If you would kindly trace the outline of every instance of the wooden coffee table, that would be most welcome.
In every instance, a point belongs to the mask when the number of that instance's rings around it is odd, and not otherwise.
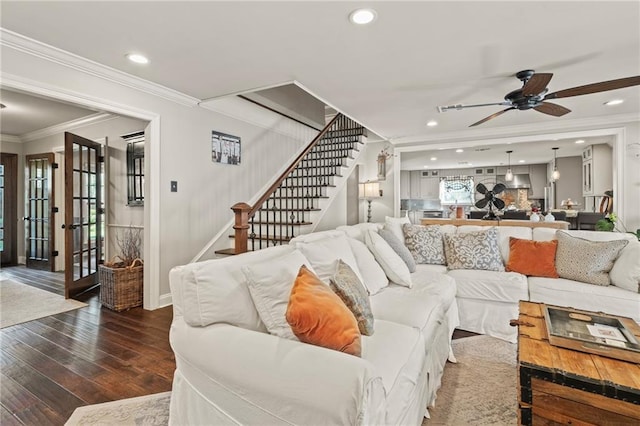
[[[520,302],[518,345],[518,387],[519,423],[526,425],[544,425],[563,424],[586,425],[640,425],[640,364],[554,346],[549,343],[542,304],[527,302]],[[631,320],[621,320],[640,342],[640,326]]]

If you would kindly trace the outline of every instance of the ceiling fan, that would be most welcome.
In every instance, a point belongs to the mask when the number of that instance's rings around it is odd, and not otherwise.
[[[537,73],[533,70],[523,70],[514,75],[523,82],[523,88],[512,91],[505,96],[503,102],[468,105],[459,104],[447,106],[438,106],[438,111],[443,112],[455,109],[459,110],[467,108],[500,105],[509,107],[468,126],[470,127],[477,126],[499,116],[508,111],[517,109],[522,110],[533,109],[542,113],[558,117],[572,112],[567,108],[546,100],[570,97],[624,88],[640,84],[640,76],[636,76],[589,84],[547,94],[548,90],[547,86],[553,76],[553,73]]]

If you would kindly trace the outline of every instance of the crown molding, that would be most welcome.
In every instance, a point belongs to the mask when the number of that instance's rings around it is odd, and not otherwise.
[[[88,116],[73,120],[30,132],[21,135],[19,139],[23,142],[28,142],[59,134],[70,130],[118,118],[117,116],[106,113],[97,113]]]
[[[22,141],[20,137],[13,135],[0,134],[0,141],[2,142],[17,143],[21,143]]]
[[[196,107],[201,100],[166,87],[115,69],[72,53],[63,50],[0,27],[0,45],[59,64],[84,73],[88,74],[162,98],[182,105]]]
[[[604,127],[613,127],[624,124],[640,121],[640,115],[633,113],[628,114],[612,115],[607,116],[558,121],[554,122],[530,124],[496,128],[474,129],[423,136],[413,136],[394,139],[389,142],[396,146],[401,146],[413,144],[441,142],[448,142],[463,141],[471,139],[478,140],[504,138],[535,134],[540,134],[585,129],[585,130]]]

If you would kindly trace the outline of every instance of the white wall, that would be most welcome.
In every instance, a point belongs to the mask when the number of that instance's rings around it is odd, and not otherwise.
[[[624,207],[620,206],[616,201],[614,192],[614,210],[620,212],[620,208],[624,208],[622,219],[624,224],[628,231],[635,231],[640,228],[640,123],[636,122],[625,126],[625,132],[624,151],[622,154],[624,158]],[[614,169],[614,179],[617,171]]]
[[[399,161],[398,157],[393,155],[393,147],[389,147],[388,142],[377,142],[366,144],[366,151],[361,155],[362,163],[360,181],[364,182],[369,180],[374,181],[378,180],[378,174],[377,158],[379,153],[387,146],[387,150],[392,156],[386,160],[386,180],[379,182],[380,188],[383,192],[383,197],[373,199],[372,204],[372,222],[384,222],[386,216],[394,216],[394,169]],[[361,199],[361,222],[366,222],[367,218],[367,202]]]
[[[168,275],[171,268],[188,262],[232,216],[230,206],[237,202],[250,200],[274,175],[301,145],[310,141],[310,130],[292,126],[286,119],[246,102],[244,117],[260,116],[269,118],[269,125],[245,121],[192,105],[176,102],[99,77],[92,73],[45,59],[46,55],[35,56],[3,45],[1,53],[3,82],[8,87],[21,88],[28,87],[39,93],[67,99],[82,100],[83,105],[97,106],[109,112],[129,111],[136,117],[149,117],[159,134],[151,136],[146,148],[150,191],[146,193],[151,209],[145,224],[150,226],[151,242],[145,245],[145,307],[152,308],[170,301]],[[211,163],[211,133],[212,129],[242,137],[242,163],[238,166]],[[169,192],[172,179],[178,181],[178,193]],[[149,296],[148,291],[160,297]]]
[[[582,157],[575,156],[573,157],[561,157],[557,158],[557,168],[560,173],[560,178],[555,183],[555,205],[560,208],[562,200],[570,199],[576,203],[582,204],[583,200],[582,195]],[[580,208],[584,208],[583,204]]]

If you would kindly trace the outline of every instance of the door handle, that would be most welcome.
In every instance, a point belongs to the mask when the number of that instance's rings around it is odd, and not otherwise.
[[[23,222],[24,221],[27,221],[31,219],[30,217],[26,216],[24,217],[22,217]]]
[[[79,225],[72,224],[67,227],[72,230],[77,228],[78,226]],[[66,229],[66,225],[64,224],[62,224],[61,227],[62,229]]]

